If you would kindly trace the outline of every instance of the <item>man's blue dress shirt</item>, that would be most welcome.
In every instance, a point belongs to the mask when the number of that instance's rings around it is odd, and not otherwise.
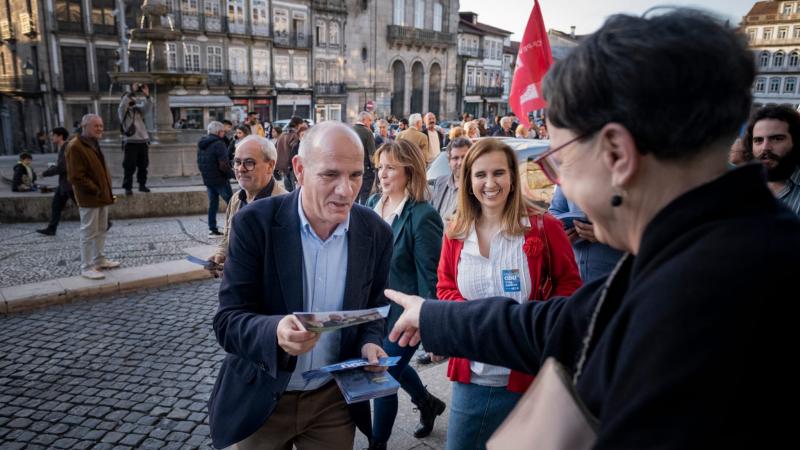
[[[303,211],[301,190],[298,201],[298,213],[300,218],[303,259],[303,303],[305,312],[341,311],[343,306],[348,256],[348,232],[350,216],[344,222],[339,224],[330,237],[323,241],[313,229]],[[299,356],[295,370],[292,375],[287,390],[292,391],[317,389],[329,381],[331,376],[321,377],[305,382],[302,377],[303,372],[336,363],[339,354],[341,331],[322,332],[320,339],[311,351]]]

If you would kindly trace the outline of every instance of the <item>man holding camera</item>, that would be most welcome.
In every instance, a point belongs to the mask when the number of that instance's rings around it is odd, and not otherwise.
[[[126,195],[132,195],[132,180],[134,172],[136,172],[140,192],[151,192],[146,186],[147,176],[149,143],[150,139],[144,119],[145,114],[149,115],[152,109],[152,102],[150,98],[148,86],[138,83],[133,83],[130,91],[123,94],[118,110],[122,134],[124,156],[123,161],[124,176],[123,185]]]

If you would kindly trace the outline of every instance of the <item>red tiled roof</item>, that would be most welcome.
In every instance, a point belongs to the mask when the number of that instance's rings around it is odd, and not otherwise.
[[[779,2],[775,1],[759,1],[754,4],[749,12],[747,16],[753,15],[776,14],[778,13],[779,6]]]
[[[459,27],[463,27],[467,28],[466,32],[472,30],[481,33],[487,33],[491,34],[508,36],[514,33],[498,28],[485,24],[479,22],[475,23],[472,23],[462,18],[459,23]]]

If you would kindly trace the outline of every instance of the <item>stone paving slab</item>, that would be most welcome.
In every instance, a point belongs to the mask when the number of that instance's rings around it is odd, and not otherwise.
[[[206,403],[225,353],[216,342],[211,323],[217,304],[219,281],[213,279],[116,295],[96,301],[75,303],[0,317],[0,449],[88,448],[209,449],[210,443]],[[445,400],[449,407],[438,420],[431,437],[419,440],[412,436],[418,417],[404,392],[399,393],[399,412],[389,446],[392,450],[443,449],[450,401],[450,385],[445,376],[446,363],[418,368],[421,378],[433,394]],[[366,438],[358,433],[354,449],[366,448]]]
[[[56,236],[43,236],[34,231],[45,227],[46,223],[30,223],[0,224],[0,288],[40,282],[53,279],[76,276],[80,274],[79,221],[65,221],[59,225]],[[105,248],[107,257],[122,262],[122,269],[184,259],[186,255],[183,249],[198,246],[216,245],[220,238],[209,238],[206,215],[165,218],[131,219],[114,220],[113,225],[107,234]],[[224,216],[220,214],[217,218],[220,225],[224,224]]]
[[[2,289],[4,300],[7,306],[7,312],[12,313],[45,306],[67,302],[68,298],[65,288],[60,284],[58,280],[49,280],[44,282],[4,288]]]
[[[107,278],[100,280],[90,280],[80,276],[58,279],[18,286],[1,288],[5,308],[3,313],[8,314],[102,295],[120,293],[209,278],[210,274],[203,267],[184,260],[178,260],[137,267],[111,270],[105,272]]]

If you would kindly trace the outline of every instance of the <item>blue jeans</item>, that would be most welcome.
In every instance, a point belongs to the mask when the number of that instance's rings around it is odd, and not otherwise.
[[[446,444],[446,450],[482,450],[486,448],[486,442],[505,419],[521,397],[521,394],[508,391],[506,387],[491,387],[453,382],[451,404]]]
[[[232,196],[232,189],[229,183],[212,186],[206,185],[209,202],[208,219],[209,230],[217,230],[217,214],[219,207],[219,197],[222,197],[226,203],[229,203]]]
[[[389,356],[400,356],[401,358],[397,365],[389,368],[389,373],[398,380],[401,386],[410,396],[413,402],[417,403],[427,398],[427,390],[415,370],[407,365],[416,350],[417,346],[401,347],[384,337],[383,348]],[[398,400],[397,393],[389,396],[374,399],[374,407],[372,437],[373,442],[383,443],[388,442],[398,410]]]

